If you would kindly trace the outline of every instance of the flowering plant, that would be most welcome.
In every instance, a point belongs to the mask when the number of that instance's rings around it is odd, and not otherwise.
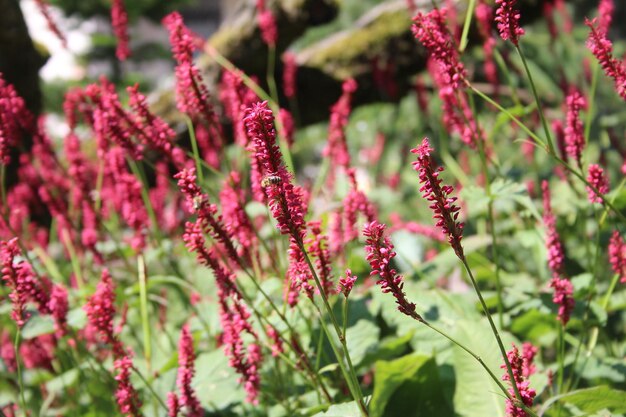
[[[377,55],[370,80],[358,71],[340,80],[326,122],[310,127],[301,111],[306,61],[297,45],[282,55],[281,3],[258,0],[253,9],[260,47],[268,56],[267,83],[243,71],[192,32],[177,11],[163,18],[174,58],[176,119],[157,113],[138,85],[123,89],[105,78],[67,91],[62,109],[68,132],[55,138],[8,79],[0,76],[0,375],[1,415],[248,416],[564,416],[626,413],[623,369],[626,266],[624,178],[626,150],[623,145],[626,65],[619,57],[625,44],[612,41],[613,1],[601,0],[595,16],[577,23],[565,1],[546,1],[543,19],[526,24],[522,0],[471,1],[466,10],[407,1],[400,10],[407,34],[421,47],[424,72],[411,77],[416,89],[400,98],[393,65]],[[133,53],[123,0],[114,0],[110,12],[120,61]],[[194,56],[204,53],[221,71],[214,86]],[[394,103],[363,104],[375,84]],[[547,27],[556,61],[535,46]]]

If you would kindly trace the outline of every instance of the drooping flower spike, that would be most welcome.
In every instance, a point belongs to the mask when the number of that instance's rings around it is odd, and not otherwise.
[[[396,254],[393,250],[394,246],[385,235],[385,225],[374,221],[365,225],[363,233],[366,238],[366,258],[372,269],[371,275],[378,275],[379,277],[377,284],[381,286],[383,293],[391,293],[396,299],[399,311],[423,323],[423,318],[417,313],[415,304],[408,301],[403,290],[404,284],[403,277],[390,265]],[[350,282],[346,280],[346,285]]]

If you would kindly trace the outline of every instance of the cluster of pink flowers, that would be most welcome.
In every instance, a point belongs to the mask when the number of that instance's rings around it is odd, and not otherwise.
[[[257,0],[256,4],[257,12],[257,20],[263,41],[269,46],[275,46],[278,39],[278,30],[275,17],[271,10],[267,6],[265,0]]]
[[[17,93],[13,86],[4,80],[2,73],[0,73],[0,163],[7,165],[10,161],[10,152],[11,148],[16,146],[20,143],[22,135],[26,132],[32,132],[34,120],[24,101]]]
[[[130,55],[128,28],[128,15],[123,0],[112,0],[111,15],[111,20],[114,34],[117,39],[116,55],[118,59],[122,61],[127,59]]]
[[[596,58],[607,76],[613,78],[617,93],[626,101],[626,64],[623,62],[613,57],[613,47],[611,42],[607,37],[605,30],[601,27],[596,27],[597,19],[590,20],[586,19],[585,24],[591,29],[586,43],[588,48]]]
[[[566,153],[577,162],[580,167],[582,153],[584,149],[585,143],[583,124],[580,115],[580,110],[586,108],[587,106],[586,100],[578,90],[574,89],[566,98],[566,105],[567,109],[566,116],[566,122],[564,130],[564,136]]]
[[[204,194],[196,182],[196,172],[194,167],[184,169],[173,177],[178,180],[178,186],[182,193],[185,195],[188,207],[197,214],[196,224],[199,229],[211,235],[221,246],[229,258],[236,264],[240,264],[242,261],[239,255],[232,238],[232,234],[228,231],[226,226],[223,221],[222,216],[218,214],[217,205],[209,203],[207,195]]]
[[[439,177],[439,173],[443,171],[443,167],[434,168],[430,154],[433,150],[430,146],[427,138],[424,138],[422,144],[410,151],[417,155],[417,160],[413,162],[413,169],[418,172],[419,178],[421,184],[420,191],[425,199],[431,202],[430,208],[434,211],[434,217],[437,221],[436,226],[442,229],[443,234],[447,236],[447,240],[457,255],[460,259],[464,258],[463,248],[461,242],[464,224],[457,221],[460,208],[455,203],[458,198],[449,196],[453,190],[452,186],[446,185],[441,185],[442,181]]]
[[[503,40],[509,40],[516,46],[518,46],[519,38],[525,33],[519,23],[521,16],[518,10],[515,9],[517,0],[496,0],[496,4],[499,6],[496,11],[496,15],[495,19],[500,35]]]
[[[35,0],[35,4],[46,21],[49,30],[55,34],[61,42],[62,46],[67,49],[68,46],[67,39],[63,33],[62,33],[51,14],[49,4],[47,0]]]
[[[38,305],[38,310],[43,314],[50,314],[49,304],[50,296],[45,287],[52,285],[48,282],[38,280],[29,263],[24,260],[16,260],[21,253],[17,241],[17,237],[7,241],[0,242],[0,258],[2,279],[11,290],[9,297],[13,305],[12,318],[21,329],[28,318],[28,314],[26,310],[26,304],[30,301],[35,301]]]
[[[335,176],[335,167],[342,167],[349,170],[351,164],[351,160],[347,144],[345,132],[351,110],[351,104],[353,95],[357,88],[356,80],[352,79],[348,79],[342,83],[342,93],[339,99],[331,108],[327,143],[321,154],[331,160],[331,170],[328,176],[329,186],[332,186]]]
[[[568,322],[575,303],[573,296],[573,287],[569,279],[565,276],[564,263],[565,258],[562,244],[556,228],[556,218],[551,208],[551,200],[548,182],[544,180],[542,183],[543,203],[544,207],[543,220],[546,231],[546,246],[548,253],[548,264],[552,273],[552,279],[550,285],[554,290],[553,302],[559,306],[558,317],[559,321],[565,326]]]
[[[124,347],[114,331],[114,326],[113,321],[116,313],[115,302],[115,287],[111,276],[106,268],[102,273],[100,281],[97,286],[96,291],[93,295],[89,297],[84,307],[88,318],[89,325],[99,333],[101,340],[112,348],[114,358],[122,358],[126,356],[126,352]]]
[[[612,233],[609,243],[609,260],[611,265],[614,272],[619,275],[621,283],[626,283],[626,245],[623,239],[617,230]]]
[[[479,31],[483,40],[483,49],[485,54],[484,69],[485,75],[488,81],[497,88],[499,86],[498,73],[494,57],[494,52],[496,45],[496,39],[491,35],[491,30],[493,19],[493,9],[483,1],[481,1],[476,5],[475,14],[477,20]]]
[[[357,279],[357,275],[352,275],[352,271],[346,268],[345,275],[339,279],[339,285],[337,289],[338,292],[343,294],[347,298],[351,292],[354,285]]]
[[[355,170],[351,168],[347,171],[351,186],[350,190],[342,202],[343,212],[342,226],[343,230],[343,237],[340,241],[344,244],[354,240],[358,237],[360,226],[357,226],[357,218],[360,213],[365,218],[367,222],[371,222],[377,219],[377,211],[375,206],[368,198],[364,192],[358,189]]]
[[[222,136],[221,127],[218,118],[210,101],[210,95],[199,70],[193,61],[193,54],[199,47],[201,42],[185,25],[181,15],[177,12],[172,12],[163,19],[162,23],[169,32],[173,55],[178,64],[175,69],[176,81],[176,103],[179,111],[186,114],[197,123],[202,120],[209,126],[213,133],[220,137]]]
[[[179,343],[178,356],[178,361],[179,365],[177,379],[177,385],[180,395],[177,402],[179,407],[184,407],[187,411],[187,417],[202,417],[204,413],[194,390],[191,386],[191,384],[195,371],[194,363],[195,359],[195,355],[193,345],[193,340],[187,324],[182,327]]]
[[[397,253],[393,252],[394,247],[384,233],[386,225],[374,221],[365,225],[363,233],[366,238],[366,258],[372,269],[371,275],[377,275],[380,277],[376,284],[380,285],[383,293],[391,293],[395,298],[399,311],[419,321],[424,321],[416,311],[416,305],[408,301],[403,290],[404,283],[403,278],[390,264]]]
[[[305,208],[302,196],[302,190],[292,183],[292,176],[287,170],[283,162],[282,154],[276,142],[276,133],[273,125],[274,117],[268,106],[266,101],[257,103],[246,109],[245,123],[250,140],[255,152],[251,159],[258,162],[264,176],[263,181],[271,213],[277,222],[277,227],[281,233],[290,237],[289,259],[288,275],[296,288],[302,288],[308,296],[312,297],[312,287],[308,282],[311,276],[302,251],[306,232],[306,225],[304,220]]]
[[[441,9],[434,9],[426,14],[419,12],[413,19],[414,24],[412,27],[413,34],[424,46],[427,50],[430,57],[439,63],[441,67],[441,71],[446,77],[445,84],[450,85],[454,90],[464,86],[466,71],[459,58],[458,53],[453,43],[453,39],[446,25],[446,14],[448,9],[443,8]]]
[[[132,384],[130,380],[131,371],[133,367],[131,354],[126,354],[126,355],[114,361],[114,367],[119,373],[114,377],[117,382],[117,388],[115,394],[116,400],[121,413],[126,417],[142,417],[141,408],[142,403],[137,392]]]
[[[503,375],[502,380],[509,381],[510,385],[515,384],[522,400],[523,404],[527,407],[532,407],[533,401],[536,395],[536,391],[529,386],[528,376],[534,371],[531,369],[534,353],[530,350],[526,350],[522,358],[517,347],[513,344],[513,348],[507,353],[507,357],[512,369],[514,381],[511,381],[508,372]],[[528,414],[521,407],[517,406],[515,401],[507,399],[506,410],[508,417],[526,417]],[[515,390],[512,386],[508,391],[514,399],[515,397]],[[506,370],[506,365],[502,365],[501,368]]]
[[[598,7],[598,16],[599,20],[598,29],[601,33],[608,33],[609,29],[611,25],[614,11],[614,5],[613,0],[600,0]]]
[[[586,187],[588,194],[588,198],[591,203],[602,203],[603,201],[602,196],[609,192],[609,182],[607,177],[605,176],[604,171],[599,165],[595,164],[590,164],[588,168],[588,172],[587,181],[594,187]]]
[[[328,247],[328,237],[322,233],[321,222],[317,221],[313,221],[309,223],[309,230],[311,231],[311,235],[309,239],[307,239],[308,249],[309,252],[315,260],[315,265],[317,269],[317,273],[324,291],[326,295],[331,295],[333,290],[331,256]]]
[[[296,59],[294,54],[290,52],[286,52],[282,55],[283,67],[283,91],[285,95],[289,100],[295,97],[297,92],[297,76],[298,66],[296,62]]]

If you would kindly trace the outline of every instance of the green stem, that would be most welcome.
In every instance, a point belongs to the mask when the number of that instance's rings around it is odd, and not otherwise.
[[[521,396],[518,389],[517,384],[514,383],[515,379],[511,365],[507,355],[507,352],[502,341],[498,330],[493,320],[480,290],[467,261],[464,256],[460,258],[467,272],[482,308],[487,318],[492,331],[495,337],[502,356],[511,382],[512,387],[515,393],[515,396],[520,403],[523,403]]]
[[[558,364],[559,368],[558,369],[557,384],[556,393],[560,394],[563,386],[564,372],[564,347],[565,343],[564,336],[564,325],[559,325],[558,342]]]
[[[469,4],[467,9],[461,38],[459,48],[459,52],[462,53],[465,49],[467,45],[469,29],[470,29],[472,18],[474,12],[476,0],[469,0]]]
[[[187,125],[191,143],[193,155],[195,161],[196,167],[196,171],[198,179],[199,184],[204,184],[204,181],[202,169],[202,165],[201,163],[202,159],[200,155],[194,128],[192,120],[187,116],[185,116],[185,120]]]
[[[140,299],[140,310],[143,334],[143,346],[146,363],[146,369],[151,373],[151,335],[148,311],[147,284],[147,279],[145,261],[142,253],[140,253],[137,258],[137,266],[139,283]]]
[[[354,384],[354,389],[353,396],[359,407],[363,415],[368,416],[367,408],[363,400],[363,395],[358,380],[347,346],[345,335],[341,330],[339,325],[330,305],[326,294],[315,269],[310,259],[302,241],[298,238],[297,243],[304,256],[314,279],[317,288],[320,294],[327,313],[330,316],[332,324],[342,346],[348,366],[348,370],[344,375],[347,381],[350,381],[350,385]],[[337,357],[338,363],[342,364],[342,359],[338,352],[333,348]],[[327,333],[331,346],[335,346],[329,334]],[[321,312],[316,304],[316,307],[320,313],[321,323],[324,322]]]
[[[133,370],[139,377],[151,393],[152,395],[158,402],[164,410],[168,411],[168,407],[167,406],[163,401],[160,395],[155,391],[151,385],[142,374],[138,369],[133,366],[132,368]]]
[[[599,65],[596,60],[593,61],[592,80],[590,91],[588,98],[588,105],[586,118],[585,123],[585,130],[584,132],[585,144],[589,143],[590,132],[592,124],[594,113],[594,107],[595,95],[597,87],[598,76],[599,72]]]
[[[21,405],[24,416],[28,416],[26,405],[25,395],[24,388],[22,371],[20,361],[21,356],[19,352],[21,330],[18,325],[17,331],[15,337],[14,346],[16,366],[17,376],[19,389],[20,393],[20,397]]]
[[[536,88],[532,75],[528,67],[526,59],[519,45],[516,45],[516,49],[521,59],[535,100],[541,121],[547,141],[549,149],[551,153],[555,153],[555,150],[551,134],[545,117],[543,111],[542,107]]]

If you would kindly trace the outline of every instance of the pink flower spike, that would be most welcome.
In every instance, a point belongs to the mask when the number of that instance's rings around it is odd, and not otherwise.
[[[353,275],[351,269],[346,269],[345,273],[345,277],[339,278],[339,285],[337,291],[342,293],[347,299],[357,279],[357,276]]]
[[[178,415],[180,410],[180,406],[177,395],[173,392],[169,392],[167,396],[168,417],[178,417]]]
[[[186,323],[182,328],[179,342],[178,361],[179,365],[177,379],[177,386],[180,392],[179,405],[187,410],[188,417],[202,417],[204,413],[197,398],[195,391],[191,386],[191,384],[195,371],[194,363],[195,359],[195,355],[193,345],[193,340],[189,331],[189,327]]]
[[[565,259],[563,247],[556,227],[556,218],[551,209],[551,201],[548,182],[544,180],[542,183],[542,190],[544,210],[543,216],[543,220],[545,228],[546,238],[546,246],[548,254],[548,264],[553,275],[562,275],[564,271],[564,259]]]
[[[569,279],[561,277],[555,275],[550,282],[550,287],[554,289],[553,302],[558,305],[557,318],[565,327],[569,321],[570,317],[575,305],[575,301],[573,297],[573,286]]]
[[[597,19],[590,21],[585,18],[585,24],[591,29],[586,43],[588,48],[593,54],[599,62],[603,70],[607,76],[613,78],[616,90],[622,99],[626,100],[626,63],[613,57],[613,47],[611,42],[607,37],[605,32],[600,28],[596,28]]]
[[[261,32],[261,36],[265,44],[269,46],[275,46],[278,39],[278,30],[277,25],[274,14],[267,8],[264,0],[257,0],[256,6],[258,15],[257,16],[258,25]]]
[[[506,353],[508,360],[511,365],[514,381],[511,381],[508,372],[504,373],[502,380],[508,381],[511,386],[508,391],[514,399],[515,397],[515,391],[512,384],[515,384],[522,400],[526,407],[532,407],[534,398],[537,392],[529,386],[529,381],[525,375],[530,373],[527,367],[532,364],[527,362],[527,357],[522,358],[517,347],[513,344],[513,349]],[[527,413],[522,408],[518,407],[513,400],[507,399],[506,406],[507,417],[526,417]],[[506,365],[502,365],[501,368],[506,369]]]
[[[566,98],[567,113],[566,116],[566,124],[564,130],[565,149],[567,154],[576,161],[579,166],[581,165],[581,158],[585,143],[583,123],[580,117],[580,111],[587,108],[587,102],[580,92],[574,89]]]
[[[613,232],[609,242],[608,253],[609,251],[609,260],[611,265],[614,272],[619,275],[620,281],[622,283],[626,283],[626,245],[623,239],[617,230]]]
[[[288,99],[294,98],[297,92],[297,76],[298,66],[296,61],[295,56],[292,52],[285,52],[282,57],[283,65],[283,92]]]
[[[441,65],[442,73],[447,79],[445,84],[451,85],[454,90],[464,86],[466,71],[459,58],[458,53],[452,41],[453,37],[450,33],[446,25],[446,15],[447,9],[443,8],[441,9],[435,9],[425,15],[420,12],[413,18],[414,25],[412,27],[413,34],[424,46],[428,51],[429,55]]]
[[[111,11],[111,20],[114,34],[117,39],[116,55],[119,60],[122,61],[126,60],[130,55],[128,29],[128,15],[123,0],[113,0]]]
[[[595,164],[590,164],[588,169],[588,173],[587,180],[595,189],[595,190],[591,187],[587,187],[588,196],[588,200],[592,203],[598,203],[602,204],[603,200],[601,196],[609,192],[609,184],[608,180],[605,175],[603,169],[599,165]]]
[[[391,267],[391,262],[396,255],[394,248],[390,241],[384,234],[386,225],[374,221],[365,225],[363,233],[366,238],[366,243],[365,250],[367,255],[366,258],[372,269],[371,275],[377,275],[380,277],[376,284],[380,285],[383,293],[391,293],[396,299],[399,311],[421,322],[425,320],[417,313],[415,304],[408,301],[403,290],[404,283],[402,276],[398,274],[396,270]]]
[[[515,8],[517,0],[496,0],[496,4],[499,6],[496,11],[496,15],[495,19],[500,35],[503,40],[509,40],[516,46],[518,46],[519,39],[525,32],[520,26],[519,21],[521,17],[520,13]]]
[[[443,167],[434,168],[430,154],[433,150],[430,146],[427,138],[424,138],[422,144],[416,148],[412,149],[411,152],[417,155],[417,160],[412,163],[414,170],[418,172],[419,180],[422,185],[419,191],[422,193],[422,197],[431,202],[430,208],[435,212],[433,217],[437,220],[436,226],[441,228],[449,243],[459,258],[464,260],[464,254],[461,242],[464,224],[457,221],[460,208],[455,204],[457,197],[450,197],[454,187],[447,185],[441,186],[442,181],[439,177],[439,173],[443,171]]]
[[[114,361],[114,367],[119,373],[114,377],[117,382],[117,389],[115,393],[116,400],[120,411],[125,417],[138,417],[143,416],[141,409],[142,404],[137,393],[130,380],[131,369],[133,368],[132,360],[131,356],[127,355]]]

